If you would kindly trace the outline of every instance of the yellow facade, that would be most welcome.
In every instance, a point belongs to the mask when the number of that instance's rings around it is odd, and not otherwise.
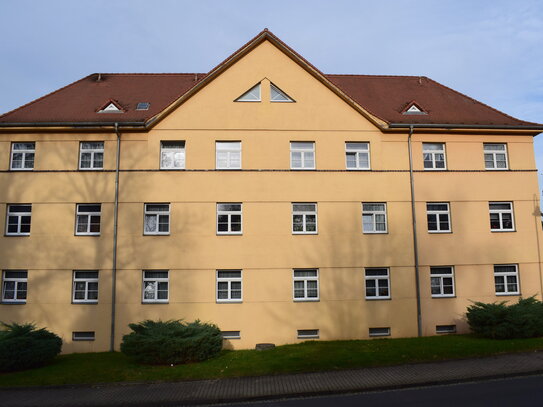
[[[368,338],[370,328],[390,327],[391,337],[417,336],[417,304],[408,145],[408,130],[385,133],[271,43],[265,40],[146,132],[121,132],[115,325],[116,350],[130,323],[148,319],[198,319],[215,323],[224,331],[240,331],[241,339],[225,340],[225,347],[250,348],[261,341],[281,344],[298,342],[297,330],[318,329],[320,340]],[[541,296],[541,230],[537,179],[531,135],[509,133],[481,134],[474,132],[415,132],[412,142],[419,267],[422,335],[434,335],[437,325],[456,325],[457,332],[466,332],[465,310],[472,301],[518,300],[519,296]],[[0,139],[0,183],[4,213],[10,203],[32,204],[31,236],[0,236],[1,270],[28,270],[28,291],[26,303],[0,305],[1,321],[32,321],[61,335],[65,352],[104,351],[110,349],[116,149],[115,132],[53,131],[45,132],[4,132]],[[73,304],[73,270],[99,270],[98,304]],[[143,303],[142,299],[142,270],[168,270],[168,303]],[[75,210],[78,203],[102,203],[100,236],[75,236]],[[217,303],[216,270],[242,270],[242,303]],[[166,236],[144,235],[144,203],[170,203],[170,232]],[[318,269],[319,301],[293,301],[293,269]],[[292,202],[317,203],[318,234],[292,234]],[[217,235],[217,203],[242,203],[242,235]],[[362,234],[362,202],[386,202],[387,234]],[[365,299],[365,268],[389,268],[390,300]],[[78,171],[80,141],[104,141],[104,171]],[[496,296],[493,265],[517,264],[520,294],[509,296]],[[454,297],[432,298],[430,286],[430,266],[454,266]],[[11,142],[35,141],[36,153],[34,171],[9,171]],[[161,141],[185,141],[185,171],[160,171]],[[426,202],[449,202],[452,233],[428,233]],[[241,141],[241,170],[216,170],[216,141]],[[489,202],[513,202],[514,232],[492,232],[489,225]],[[316,170],[290,170],[290,142],[314,141]],[[345,143],[366,142],[370,144],[371,171],[346,171]],[[486,171],[483,150],[483,143],[506,143],[509,171]],[[422,143],[445,143],[447,171],[424,171]],[[234,100],[257,83],[261,83],[261,102],[234,102]],[[294,99],[296,103],[270,103],[270,81]],[[95,341],[72,341],[72,332],[95,332]]]

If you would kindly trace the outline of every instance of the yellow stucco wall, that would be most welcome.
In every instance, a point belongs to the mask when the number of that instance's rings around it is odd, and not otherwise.
[[[214,322],[224,331],[241,331],[241,339],[226,341],[226,347],[249,348],[260,342],[294,343],[297,329],[319,329],[321,340],[367,338],[369,327],[390,327],[392,336],[417,336],[416,298],[407,133],[385,134],[271,44],[264,42],[147,132],[122,134],[120,188],[116,323],[116,348],[128,330],[127,324],[145,319],[197,319]],[[104,133],[3,134],[0,138],[0,214],[9,203],[32,203],[32,225],[29,237],[0,237],[0,269],[28,270],[28,298],[25,305],[0,305],[1,321],[33,321],[62,335],[65,352],[107,351],[110,331],[115,151],[116,135]],[[538,209],[538,188],[531,136],[459,134],[413,134],[413,154],[423,331],[425,335],[435,334],[435,326],[456,324],[460,332],[467,330],[464,313],[471,301],[515,300],[519,297],[496,297],[494,289],[493,264],[518,264],[521,296],[541,295],[541,276],[538,240],[542,240]],[[99,303],[94,305],[72,304],[72,270],[99,270]],[[241,269],[243,278],[243,303],[236,304],[215,303],[217,269]],[[142,304],[142,270],[169,270],[169,304]],[[216,235],[216,202],[239,202],[243,204],[243,234],[237,237]],[[75,203],[102,203],[101,236],[74,236]],[[315,268],[319,269],[319,302],[293,302],[293,268]],[[143,236],[144,203],[170,203],[170,234],[166,236]],[[292,235],[291,214],[293,201],[318,203],[318,235]],[[364,267],[389,267],[391,300],[365,300]],[[361,202],[387,202],[388,234],[362,234]],[[513,201],[516,232],[492,233],[489,228],[488,201]],[[242,142],[242,171],[215,171],[215,142],[229,140]],[[36,141],[35,172],[8,172],[11,141]],[[453,234],[428,234],[426,221],[426,202],[450,202]],[[430,298],[430,266],[455,266],[455,298]],[[160,141],[185,140],[186,171],[159,171]],[[105,141],[104,171],[78,172],[79,141]],[[351,141],[370,142],[372,171],[345,171],[345,143]],[[290,141],[311,141],[315,142],[316,171],[290,171]],[[510,169],[518,171],[493,172],[484,170],[483,149],[483,142],[507,143]],[[445,142],[449,172],[423,172],[422,142]],[[269,103],[270,80],[295,99],[296,103]],[[260,81],[262,102],[238,103],[232,101]],[[96,331],[95,342],[71,342],[72,331]]]

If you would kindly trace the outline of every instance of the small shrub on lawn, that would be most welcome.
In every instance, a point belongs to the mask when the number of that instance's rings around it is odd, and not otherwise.
[[[60,353],[62,345],[62,341],[60,337],[44,328],[37,329],[35,325],[31,323],[23,324],[12,323],[12,324],[0,323],[4,329],[0,331],[0,371],[9,371],[22,370],[40,366],[49,363]]]
[[[469,325],[473,333],[487,338],[500,339],[526,338],[543,336],[543,303],[532,297],[525,299],[520,299],[517,304],[508,305],[504,302],[494,303],[485,303],[477,302],[473,305],[469,306],[466,314]]]
[[[216,356],[222,350],[222,336],[218,327],[214,324],[202,323],[198,320],[187,324],[181,320],[157,321],[146,320],[136,324],[128,324],[133,332],[124,336],[121,345],[121,352],[132,358],[137,362],[145,364],[179,364],[202,361]]]

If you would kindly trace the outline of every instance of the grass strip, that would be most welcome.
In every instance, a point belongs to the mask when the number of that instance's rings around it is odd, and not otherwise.
[[[152,366],[138,365],[119,352],[88,353],[61,355],[51,364],[43,367],[25,371],[0,374],[0,386],[33,386],[104,383],[176,381],[295,373],[358,368],[487,356],[503,353],[530,351],[543,349],[543,338],[507,340],[495,340],[480,338],[469,335],[448,335],[431,337],[365,340],[333,341],[310,341],[298,344],[279,346],[272,350],[260,351],[252,350],[224,351],[216,358],[200,363],[172,366]]]

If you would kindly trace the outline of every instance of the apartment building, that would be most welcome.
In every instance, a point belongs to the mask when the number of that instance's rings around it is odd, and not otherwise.
[[[216,323],[224,333],[226,348],[250,348],[261,342],[284,344],[309,339],[360,339],[372,337],[405,337],[468,331],[464,313],[471,301],[501,301],[542,295],[540,208],[533,137],[543,130],[543,125],[518,120],[425,77],[323,74],[266,29],[209,72],[185,74],[93,74],[0,117],[0,201],[4,234],[0,239],[2,282],[1,321],[34,322],[61,335],[65,352],[117,350],[129,323],[149,319],[197,319]]]

